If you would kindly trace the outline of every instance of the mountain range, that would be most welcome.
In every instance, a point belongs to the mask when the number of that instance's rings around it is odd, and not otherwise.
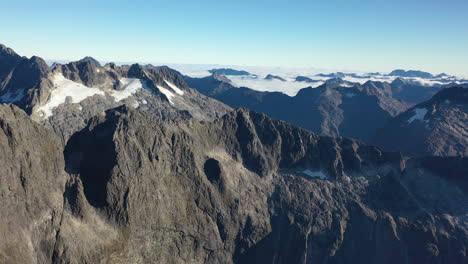
[[[150,65],[143,66],[138,64],[119,66],[109,63],[101,67],[92,60],[87,59],[65,64],[55,64],[50,69],[45,63],[43,59],[36,57],[29,59],[20,56],[10,50],[3,55],[12,58],[5,62],[2,61],[6,78],[1,80],[0,91],[0,102],[7,103],[13,103],[24,109],[33,119],[50,127],[60,135],[64,142],[75,132],[84,127],[88,119],[107,110],[123,104],[151,111],[162,118],[190,118],[194,117],[200,120],[211,120],[226,113],[230,108],[219,102],[203,96],[195,90],[188,87],[178,72],[166,67],[157,67]]]
[[[2,150],[0,172],[0,263],[363,263],[450,263],[463,264],[468,262],[468,181],[466,87],[439,87],[435,91],[387,82],[369,81],[362,84],[352,82],[345,77],[333,76],[316,88],[306,87],[293,96],[277,92],[265,92],[234,86],[230,76],[217,71],[205,78],[192,78],[166,66],[101,64],[90,57],[74,62],[49,66],[39,57],[23,58],[7,47],[0,45],[0,146]],[[419,142],[432,143],[429,148]],[[384,149],[365,142],[381,145]]]

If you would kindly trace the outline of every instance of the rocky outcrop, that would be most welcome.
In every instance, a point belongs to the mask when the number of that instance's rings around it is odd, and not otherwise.
[[[79,61],[82,62],[86,62],[88,61],[95,65],[95,66],[100,67],[101,67],[101,65],[99,61],[94,58],[90,56],[87,56],[85,57]]]

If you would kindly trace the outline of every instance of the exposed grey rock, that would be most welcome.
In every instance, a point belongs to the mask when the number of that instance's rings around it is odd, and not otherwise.
[[[101,63],[100,65],[99,61],[92,57],[88,56],[84,57],[84,58],[80,60],[80,62],[84,62],[89,61],[95,65],[95,66],[100,67],[101,67]]]
[[[0,45],[0,80],[4,80],[11,72],[14,68],[21,60],[22,58],[11,49],[1,44]]]
[[[351,260],[361,263],[467,263],[466,248],[468,244],[466,192],[468,164],[466,159],[440,158],[436,161],[413,159],[405,162],[398,153],[388,153],[350,139],[323,137],[255,112],[239,109],[213,122],[201,122],[194,120],[163,120],[151,113],[126,107],[120,107],[91,119],[87,127],[73,136],[65,148],[65,169],[71,175],[65,186],[59,170],[63,164],[59,147],[48,149],[47,160],[56,158],[58,163],[37,164],[37,168],[55,164],[50,171],[54,177],[34,178],[36,170],[23,170],[23,174],[8,174],[8,185],[0,185],[4,188],[24,177],[36,188],[41,181],[47,181],[47,191],[40,201],[46,204],[56,201],[61,221],[48,224],[53,232],[44,232],[32,237],[31,243],[42,245],[36,250],[9,251],[2,249],[0,254],[21,263],[312,263],[345,263]],[[20,118],[0,117],[7,149],[17,149],[32,139],[35,146],[48,146],[54,136],[27,119],[25,114],[19,113]],[[9,216],[16,222],[26,206],[6,200],[11,209]],[[8,127],[22,125],[21,134],[34,127],[42,137],[27,133],[16,137]],[[27,156],[21,151],[15,159],[5,158],[6,169]],[[11,195],[42,194],[39,188],[25,192],[14,189]],[[310,176],[306,170],[324,173],[326,179]],[[49,186],[57,186],[63,188],[54,195]],[[6,225],[1,225],[0,232],[5,233]],[[52,145],[60,146],[55,138]],[[26,219],[29,225],[36,220]],[[0,107],[2,113],[9,107]],[[39,244],[45,239],[51,242]]]
[[[48,75],[49,69],[45,61],[38,57],[34,56],[29,59],[25,57],[21,57],[12,50],[1,45],[0,54],[0,103],[14,103],[29,113],[31,113],[34,105],[39,101],[45,97],[46,97],[51,85],[50,81],[44,78]]]
[[[179,72],[166,67],[106,64],[103,68],[91,60],[54,65],[50,70],[39,57],[25,58],[0,45],[0,97],[3,102],[12,102],[24,109],[27,113],[12,105],[0,105],[0,162],[0,263],[334,263],[467,263],[468,227],[468,160],[464,158],[431,157],[403,159],[399,153],[387,152],[352,139],[325,137],[243,108],[230,112],[230,108],[191,89]],[[295,98],[279,93],[263,93],[244,88],[234,88],[216,72],[212,76],[196,81],[213,83],[204,92],[256,106],[269,102],[272,113],[280,113],[280,106],[298,114],[291,121],[303,123],[326,134],[368,138],[359,125],[366,124],[377,126],[405,104],[394,98],[394,86],[381,83],[349,86],[338,76],[317,89],[305,88]],[[458,133],[442,133],[444,140],[466,138],[466,118],[460,118],[460,105],[466,105],[466,90],[448,89],[423,107],[435,107],[430,116],[459,126]],[[52,115],[46,119],[39,115],[58,87],[55,78],[59,74],[76,83],[101,92],[77,102],[70,96],[52,110]],[[112,95],[125,90],[126,77],[140,80],[143,87],[120,101]],[[450,95],[457,107],[442,106]],[[445,143],[437,149],[447,149]]]
[[[0,160],[0,237],[0,263],[51,263],[57,234],[60,229],[63,211],[63,193],[67,174],[63,171],[64,163],[60,141],[54,134],[32,121],[25,112],[12,105],[0,105],[0,147],[1,151]]]
[[[213,78],[219,81],[230,83],[231,83],[231,80],[224,75],[221,75],[216,72],[212,74]]]

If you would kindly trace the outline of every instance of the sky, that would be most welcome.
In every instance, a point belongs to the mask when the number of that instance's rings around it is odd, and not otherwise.
[[[90,55],[101,61],[129,62],[246,65],[294,67],[311,67],[386,72],[397,68],[423,70],[435,73],[445,72],[452,74],[468,76],[468,0],[405,0],[332,0],[324,1],[306,0],[270,1],[256,0],[216,0],[119,1],[57,0],[0,0],[1,11],[0,22],[0,42],[14,49],[17,53],[27,56],[37,55],[46,59],[75,60]]]

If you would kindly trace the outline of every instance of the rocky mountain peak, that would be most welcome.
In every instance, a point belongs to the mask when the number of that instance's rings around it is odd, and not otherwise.
[[[400,77],[398,77],[394,80],[393,80],[391,84],[394,85],[404,85],[408,83],[406,80]]]
[[[90,56],[87,56],[82,59],[78,61],[81,62],[86,62],[88,61],[95,65],[97,67],[101,67],[101,65],[98,60],[97,60],[94,58]]]
[[[214,72],[212,75],[212,76],[214,79],[222,82],[231,83],[231,80],[227,77],[224,75],[217,73],[219,72]]]
[[[281,77],[276,75],[269,74],[263,79],[268,80],[275,80],[286,81],[285,79]]]
[[[141,65],[137,63],[136,64],[132,64],[128,70],[127,76],[129,77],[127,78],[143,78],[145,75],[144,71],[144,67]]]
[[[2,44],[0,44],[0,58],[2,58],[2,59],[7,56],[16,56],[20,57],[14,50]]]

